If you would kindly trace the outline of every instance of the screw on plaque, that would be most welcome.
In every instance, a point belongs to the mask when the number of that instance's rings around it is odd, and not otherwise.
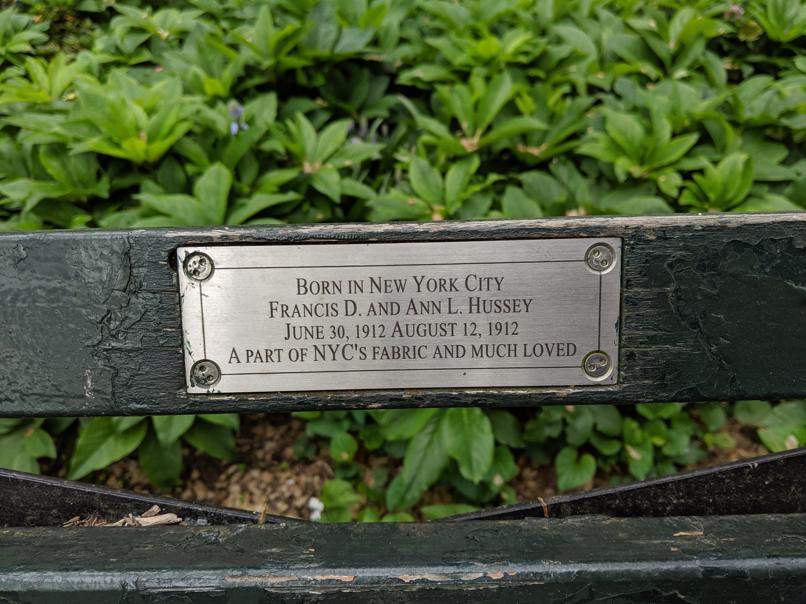
[[[195,362],[190,371],[191,380],[196,387],[209,388],[215,385],[220,380],[221,374],[220,369],[215,362],[206,359]]]
[[[589,248],[586,253],[585,260],[588,266],[593,270],[599,272],[603,272],[607,271],[613,267],[615,260],[615,253],[612,247],[604,243],[597,243]]]
[[[188,278],[197,281],[203,281],[209,279],[214,271],[214,264],[212,260],[207,254],[200,252],[193,252],[186,257],[183,264],[185,273]]]
[[[588,376],[595,379],[607,376],[611,367],[610,357],[604,352],[600,351],[595,351],[587,354],[583,361],[583,369]]]

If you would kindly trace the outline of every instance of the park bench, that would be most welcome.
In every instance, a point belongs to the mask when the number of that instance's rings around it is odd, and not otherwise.
[[[558,218],[524,221],[24,233],[0,236],[0,417],[173,414],[442,406],[516,406],[799,398],[806,392],[806,214]],[[8,471],[0,474],[0,601],[143,601],[458,600],[687,602],[802,601],[806,598],[806,452],[801,449],[677,476],[506,507],[430,523],[325,525],[217,508]],[[403,337],[397,349],[374,332],[363,351],[354,342],[364,328],[358,318],[373,303],[379,318],[367,325],[393,326],[395,306],[408,301],[462,333],[443,338]],[[60,526],[75,515],[139,513],[154,503],[185,518],[183,525],[124,529]],[[395,284],[405,273],[434,279],[421,293]],[[486,330],[473,350],[470,310]],[[449,297],[454,297],[465,318],[447,320]],[[532,300],[528,313],[520,301],[517,336],[510,325],[518,300]],[[333,341],[316,326],[335,329]],[[270,333],[272,342],[249,340]]]

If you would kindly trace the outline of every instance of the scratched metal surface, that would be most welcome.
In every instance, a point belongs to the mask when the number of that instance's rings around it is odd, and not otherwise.
[[[178,271],[188,392],[200,394],[396,388],[447,388],[586,385],[594,387],[615,383],[617,374],[621,240],[576,238],[531,240],[263,246],[211,246],[179,248],[177,261],[183,266],[195,256],[210,264],[201,281]],[[208,385],[194,382],[192,368],[200,362],[214,362],[216,374]],[[589,250],[607,249],[610,257],[602,271],[585,261]],[[602,371],[585,372],[584,365],[595,353],[611,360]]]
[[[49,232],[0,235],[0,416],[15,416],[179,413],[360,407],[533,405],[559,403],[682,401],[796,397],[806,394],[806,218],[803,214],[676,216],[643,218],[621,217],[468,223],[315,226],[229,229]],[[208,395],[186,394],[175,251],[180,246],[259,243],[282,244],[359,242],[462,241],[609,236],[623,240],[623,260],[618,384],[603,387],[465,388],[400,389],[333,392]]]

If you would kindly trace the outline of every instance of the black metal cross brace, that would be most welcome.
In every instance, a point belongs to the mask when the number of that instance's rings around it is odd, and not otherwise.
[[[556,518],[585,515],[599,515],[613,517],[707,516],[749,514],[787,514],[806,513],[806,449],[799,449],[613,488],[605,488],[451,517],[442,521],[509,520],[535,517]],[[0,469],[0,526],[10,527],[39,526],[59,526],[75,516],[113,521],[130,514],[137,515],[156,504],[164,513],[173,513],[182,518],[186,525],[199,526],[239,524],[300,522],[300,519],[197,504],[174,499],[140,494],[77,482]]]

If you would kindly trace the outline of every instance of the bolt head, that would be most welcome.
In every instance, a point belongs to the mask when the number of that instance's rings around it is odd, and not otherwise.
[[[601,379],[607,377],[609,375],[611,368],[611,361],[609,355],[601,351],[595,351],[587,354],[583,361],[583,369],[588,376],[594,379]]]
[[[214,271],[214,264],[212,260],[208,255],[201,252],[193,252],[186,257],[183,264],[185,273],[188,278],[197,281],[203,281],[210,278]]]
[[[603,243],[599,243],[590,247],[586,253],[585,260],[589,268],[597,272],[606,272],[613,268],[615,261],[615,252],[610,245]]]
[[[193,385],[203,388],[209,388],[215,385],[220,380],[221,374],[220,369],[216,363],[209,360],[205,359],[196,362],[191,368],[190,374]]]

